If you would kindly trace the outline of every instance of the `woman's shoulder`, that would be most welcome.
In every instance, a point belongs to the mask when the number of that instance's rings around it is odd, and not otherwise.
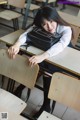
[[[57,32],[61,33],[62,32],[67,31],[71,31],[71,27],[70,26],[58,25],[57,30]]]

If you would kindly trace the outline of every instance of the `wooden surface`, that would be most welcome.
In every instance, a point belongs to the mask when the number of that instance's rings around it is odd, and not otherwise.
[[[80,51],[74,49],[69,47],[67,47],[63,50],[65,51],[63,51],[57,55],[53,57],[46,59],[46,61],[54,65],[59,66],[59,67],[64,69],[77,75],[80,76]],[[10,45],[14,44],[16,40],[17,40],[19,36],[23,31],[24,30],[19,30],[16,32],[10,33],[10,34],[0,38],[0,41],[4,41],[2,42],[9,44]],[[44,52],[43,51],[39,49],[32,46],[31,46],[26,50],[25,48],[21,48],[21,50],[26,52],[27,53],[31,54],[31,55],[35,54],[39,54]]]
[[[65,12],[58,11],[59,14],[63,19],[69,23],[78,27],[80,27],[80,21],[79,17],[71,15],[72,14],[63,13]]]
[[[11,20],[17,18],[19,18],[21,15],[22,17],[22,15],[16,12],[9,10],[5,10],[0,12],[0,17],[7,20]]]
[[[48,96],[49,98],[65,105],[69,107],[73,108],[78,111],[80,111],[80,79],[78,79],[71,77],[67,75],[65,75],[61,73],[54,73],[52,77],[51,83]]]
[[[48,62],[61,68],[63,68],[63,69],[73,73],[79,76],[80,76],[80,51],[74,49],[69,47],[67,47],[63,50],[65,51],[63,51],[57,55],[47,59],[45,60]],[[31,53],[35,54],[39,54],[43,52],[43,51],[39,49],[32,46],[30,46],[29,48],[28,46],[27,53],[28,51],[31,55]]]
[[[37,77],[39,71],[39,67],[40,66],[36,65],[32,67],[30,67],[28,62],[28,58],[20,55],[17,55],[15,59],[11,59],[9,58],[6,50],[2,49],[1,51],[0,49],[0,74],[1,74],[10,78],[22,84],[27,87],[32,89],[34,87]]]
[[[19,30],[18,30],[9,34],[4,36],[0,38],[0,42],[1,41],[8,44],[8,45],[12,45],[13,44],[17,41],[19,37],[19,36],[25,31],[21,29]]]
[[[36,10],[40,8],[40,6],[35,4],[31,4],[30,7],[30,9],[31,11]],[[26,3],[24,7],[26,8],[26,4],[27,5]]]
[[[4,119],[1,119],[1,113],[7,113],[7,116],[9,118],[4,120],[29,120],[26,118],[25,118],[18,114],[14,112],[9,110],[4,106],[4,108],[1,104],[0,106],[0,120],[2,120]],[[13,108],[12,107],[12,109],[13,109]]]
[[[62,119],[55,117],[57,116],[52,115],[49,113],[45,111],[43,111],[39,118],[36,120],[60,120]]]
[[[73,29],[74,37],[71,41],[72,44],[75,48],[75,46],[77,43],[79,36],[80,32],[80,28],[76,26],[72,25],[71,26]]]
[[[2,4],[6,4],[7,2],[7,0],[0,0],[0,6]]]
[[[80,11],[79,9],[78,16],[80,19]]]
[[[6,108],[8,113],[8,111],[14,112],[18,114],[20,114],[25,108],[27,104],[22,100],[14,95],[0,88],[0,109],[1,111],[1,106]],[[5,68],[4,67],[4,69],[5,69]],[[5,112],[5,111],[4,110],[4,112]]]
[[[25,2],[25,0],[8,0],[8,5],[9,5],[19,8],[24,8]]]
[[[55,0],[48,0],[48,3],[55,2],[57,1]],[[42,2],[46,2],[46,0],[37,0],[35,1]]]

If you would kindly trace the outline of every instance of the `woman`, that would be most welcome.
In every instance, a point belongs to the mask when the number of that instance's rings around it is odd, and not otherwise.
[[[15,58],[16,54],[19,52],[20,46],[24,44],[27,41],[26,38],[27,33],[32,30],[34,25],[37,26],[44,29],[45,30],[50,33],[54,34],[54,32],[58,32],[60,34],[61,32],[62,36],[60,39],[60,41],[55,44],[49,49],[43,53],[39,55],[35,55],[29,58],[29,64],[32,66],[38,63],[46,68],[53,73],[57,71],[62,71],[60,70],[54,66],[49,65],[44,62],[43,61],[48,58],[53,56],[57,55],[64,50],[64,48],[68,46],[70,43],[72,36],[72,30],[69,24],[62,19],[57,12],[55,8],[52,8],[48,6],[44,6],[46,7],[41,8],[37,13],[34,19],[33,26],[30,27],[26,32],[22,34],[18,40],[13,46],[8,49],[9,56],[12,58]],[[50,112],[50,99],[48,99],[48,92],[51,78],[47,76],[43,76],[44,93],[44,101],[42,106],[39,111],[40,112],[37,112],[34,116],[34,117],[38,117],[43,111],[44,110],[48,112]],[[55,105],[55,100],[54,102],[54,107]]]

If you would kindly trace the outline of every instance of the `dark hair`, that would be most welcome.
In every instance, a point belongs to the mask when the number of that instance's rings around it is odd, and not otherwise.
[[[34,19],[34,24],[39,27],[41,27],[42,22],[43,24],[44,19],[48,20],[48,21],[52,20],[62,25],[69,26],[69,24],[62,19],[59,15],[56,9],[49,6],[46,6],[42,8],[38,10],[38,11]]]
[[[66,22],[66,21],[61,18],[56,9],[57,8],[53,8],[49,6],[45,6],[41,8],[40,8],[37,13],[34,19],[33,25],[34,24],[39,27],[43,27],[40,25],[44,22],[44,18],[45,19],[49,21],[52,20],[56,22],[61,25],[68,26],[70,26],[70,24]],[[72,33],[72,38],[74,36]],[[73,32],[73,29],[72,30]]]

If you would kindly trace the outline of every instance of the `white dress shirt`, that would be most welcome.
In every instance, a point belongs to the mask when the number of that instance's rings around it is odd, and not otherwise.
[[[59,25],[57,27],[57,31],[58,33],[62,33],[62,38],[61,36],[60,41],[55,44],[49,49],[46,51],[49,55],[50,57],[54,56],[63,51],[65,47],[69,45],[70,41],[71,41],[72,33],[71,27],[67,26]],[[32,30],[34,26],[31,26],[28,30],[21,35],[18,40],[21,44],[22,46],[27,40],[27,33],[31,31]]]

